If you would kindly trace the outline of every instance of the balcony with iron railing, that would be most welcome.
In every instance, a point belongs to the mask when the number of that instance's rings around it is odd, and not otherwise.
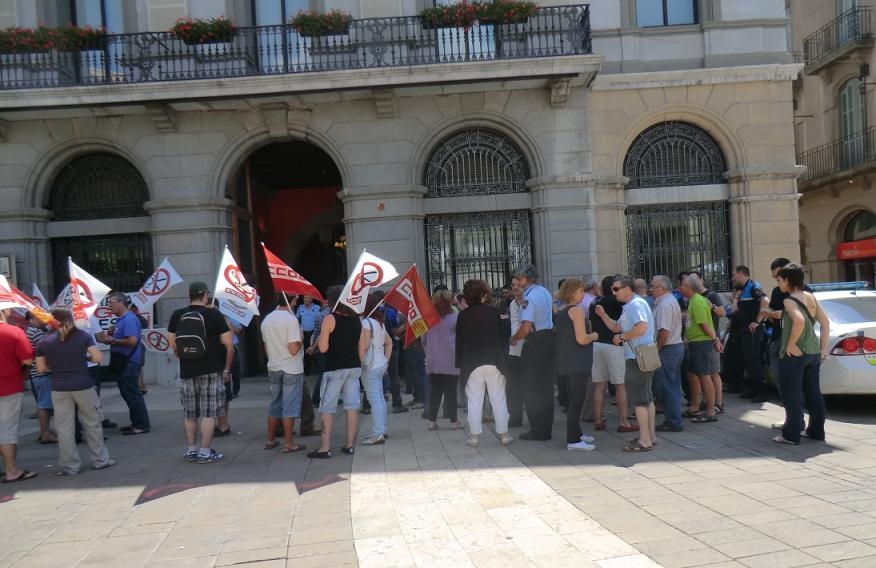
[[[827,144],[808,150],[797,155],[797,164],[806,166],[806,172],[798,178],[798,185],[802,191],[828,184],[846,180],[860,173],[876,168],[876,126],[872,126],[862,132],[846,138],[835,140]]]
[[[465,28],[425,26],[418,16],[353,20],[345,33],[306,38],[289,25],[241,27],[220,42],[189,45],[169,32],[150,32],[104,36],[73,51],[46,50],[38,53],[0,53],[0,90],[117,85],[203,79],[217,79],[401,67],[583,55],[591,54],[590,5],[543,7],[523,22],[492,24],[481,22]]]
[[[873,37],[871,29],[871,6],[857,6],[844,12],[826,25],[804,39],[803,44],[804,70],[808,74],[815,74],[840,58],[858,49],[867,48],[873,46]]]

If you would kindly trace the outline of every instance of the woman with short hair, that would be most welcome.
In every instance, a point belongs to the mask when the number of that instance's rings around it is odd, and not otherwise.
[[[782,322],[780,346],[780,376],[779,385],[786,415],[781,434],[773,438],[774,442],[785,444],[799,444],[801,436],[821,441],[825,439],[826,408],[819,381],[821,362],[829,356],[829,319],[812,293],[804,291],[804,271],[801,266],[791,263],[778,270],[777,280],[780,291],[789,295],[783,302]],[[804,398],[810,422],[801,435],[803,419],[801,394]],[[820,340],[814,328],[816,322],[820,325]]]
[[[432,302],[441,318],[440,323],[422,336],[426,354],[426,368],[431,386],[431,391],[427,413],[429,421],[428,430],[437,430],[437,414],[443,398],[447,416],[451,421],[450,429],[459,429],[457,402],[457,386],[459,378],[459,370],[456,366],[456,330],[458,313],[453,310],[451,293],[445,289],[434,293],[432,297]]]
[[[76,475],[80,472],[81,460],[75,443],[75,416],[77,409],[82,427],[82,434],[89,448],[94,469],[105,469],[117,463],[110,456],[103,439],[103,429],[101,425],[100,401],[87,366],[88,362],[101,363],[102,355],[90,333],[75,328],[72,311],[62,308],[54,308],[50,314],[59,322],[59,329],[45,336],[36,348],[36,369],[42,373],[51,372],[52,396],[56,432],[58,437],[59,459],[63,475]]]

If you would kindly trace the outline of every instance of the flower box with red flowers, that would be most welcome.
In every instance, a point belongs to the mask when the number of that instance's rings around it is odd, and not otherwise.
[[[45,53],[53,50],[63,51],[99,50],[104,48],[106,43],[106,34],[104,30],[98,28],[71,26],[59,27],[38,27],[34,29],[19,27],[14,27],[0,30],[0,53],[6,54],[23,53]]]
[[[338,10],[332,10],[328,12],[306,11],[302,11],[298,13],[290,20],[289,24],[303,37],[315,37],[331,35],[343,35],[349,33],[352,21],[352,17],[349,13]]]
[[[236,34],[236,28],[230,20],[224,16],[207,20],[187,18],[179,19],[170,30],[171,34],[181,40],[187,45],[196,45],[231,42]]]
[[[539,7],[535,2],[514,0],[495,0],[491,2],[480,3],[480,8],[479,23],[492,25],[515,24],[526,23],[530,17],[536,13]]]

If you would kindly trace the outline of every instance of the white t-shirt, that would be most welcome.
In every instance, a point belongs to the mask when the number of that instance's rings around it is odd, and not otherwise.
[[[362,323],[362,328],[371,331],[371,343],[374,355],[372,368],[376,368],[383,367],[388,365],[388,361],[385,356],[384,347],[386,333],[385,326],[373,318],[365,318]]]
[[[304,352],[303,346],[294,357],[289,353],[288,344],[294,342],[302,342],[302,336],[299,323],[296,317],[287,310],[281,309],[276,309],[263,319],[261,326],[262,335],[268,357],[267,367],[269,371],[281,371],[291,374],[304,374],[303,360]]]
[[[519,303],[515,300],[512,300],[509,307],[511,326],[511,337],[513,337],[519,329],[521,324],[519,312],[521,308]],[[516,345],[509,345],[509,356],[521,357],[524,340],[520,340]]]

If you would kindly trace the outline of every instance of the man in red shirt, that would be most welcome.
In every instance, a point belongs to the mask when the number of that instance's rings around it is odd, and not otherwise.
[[[29,368],[33,361],[34,351],[24,331],[6,321],[10,310],[0,310],[0,453],[3,459],[5,471],[4,483],[26,480],[37,476],[37,473],[18,469],[16,459],[20,420],[22,409],[23,390],[24,382],[23,377],[25,368]]]

